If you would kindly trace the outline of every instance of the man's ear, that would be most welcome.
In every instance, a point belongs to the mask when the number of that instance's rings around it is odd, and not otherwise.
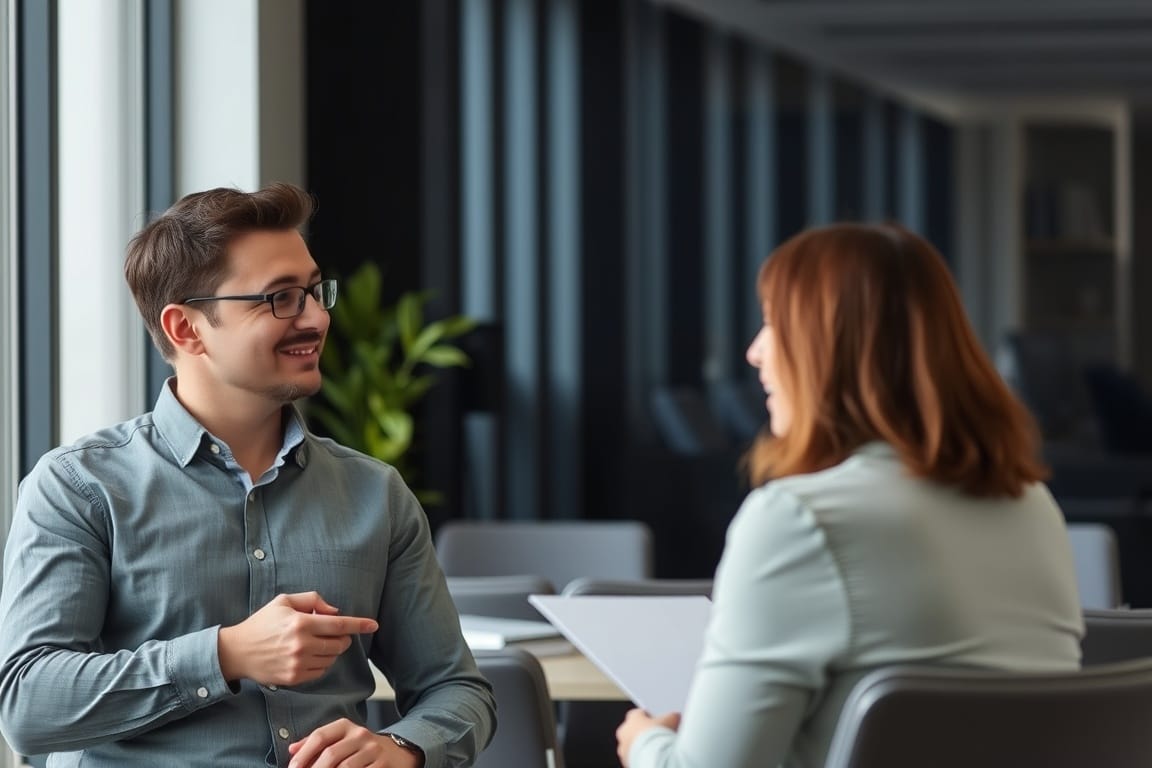
[[[187,305],[173,304],[167,304],[161,312],[160,323],[163,331],[173,346],[180,352],[187,355],[199,355],[203,353],[203,344],[196,326],[196,322],[207,322],[203,315],[191,309]]]

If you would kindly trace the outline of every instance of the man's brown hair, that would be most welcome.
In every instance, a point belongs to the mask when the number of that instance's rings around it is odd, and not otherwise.
[[[310,219],[314,209],[314,199],[300,188],[286,183],[275,183],[250,193],[231,188],[217,188],[187,195],[137,233],[128,244],[125,266],[125,276],[153,342],[165,359],[171,361],[176,353],[161,327],[160,316],[165,306],[196,296],[210,296],[227,277],[227,248],[233,240],[250,231],[298,229]],[[215,321],[215,304],[209,301],[200,307],[211,323]]]
[[[1047,471],[1038,458],[1039,436],[1033,419],[999,375],[973,333],[945,261],[927,241],[896,225],[839,224],[802,232],[779,247],[761,268],[757,286],[767,320],[773,327],[777,345],[777,377],[793,404],[793,422],[782,437],[761,436],[748,455],[748,464],[754,483],[774,477],[817,471],[840,463],[865,442],[880,440],[891,444],[910,473],[979,496],[1017,496],[1028,483],[1043,479]]]

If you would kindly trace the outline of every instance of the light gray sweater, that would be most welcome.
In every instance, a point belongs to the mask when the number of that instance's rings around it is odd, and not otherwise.
[[[861,676],[880,666],[904,663],[963,665],[1021,671],[1058,671],[1078,669],[1083,626],[1072,556],[1061,512],[1043,485],[1030,486],[1019,499],[978,499],[909,475],[890,446],[873,442],[828,471],[780,479],[750,493],[730,527],[714,587],[714,607],[702,655],[678,734],[661,727],[644,732],[634,743],[629,755],[632,768],[737,768],[784,765],[811,768],[822,767],[844,699]]]

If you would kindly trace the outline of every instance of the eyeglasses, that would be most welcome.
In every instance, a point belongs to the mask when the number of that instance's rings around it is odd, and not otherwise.
[[[322,309],[329,310],[335,303],[337,295],[337,281],[333,279],[325,279],[305,288],[298,286],[286,288],[267,294],[258,294],[198,297],[185,299],[180,303],[187,304],[199,302],[227,300],[266,302],[271,306],[274,317],[284,319],[296,317],[303,313],[307,297],[311,295]]]

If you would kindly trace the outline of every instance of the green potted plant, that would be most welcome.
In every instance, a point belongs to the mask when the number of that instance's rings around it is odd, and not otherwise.
[[[381,297],[382,276],[378,265],[368,261],[348,279],[341,281],[339,298],[331,311],[332,326],[320,361],[324,376],[321,392],[308,403],[307,413],[337,441],[393,465],[411,486],[417,479],[410,451],[416,429],[412,411],[436,381],[436,369],[467,366],[470,360],[453,341],[472,329],[476,323],[466,316],[453,316],[426,324],[423,312],[429,295],[419,292],[405,292],[394,305],[384,307]],[[416,491],[423,503],[436,503],[440,495],[430,490]]]

